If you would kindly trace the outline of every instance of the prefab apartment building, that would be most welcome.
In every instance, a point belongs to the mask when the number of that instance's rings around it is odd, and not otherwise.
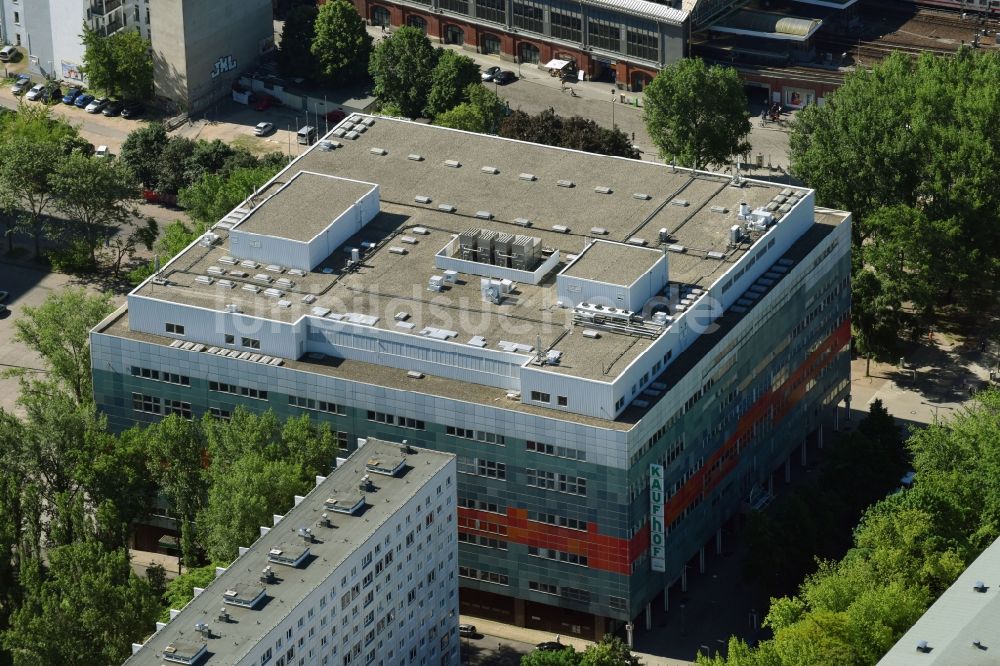
[[[353,115],[129,295],[127,304],[96,327],[91,336],[95,399],[116,428],[169,415],[230,417],[237,407],[289,416],[307,413],[330,424],[346,452],[363,436],[450,452],[457,456],[459,567],[464,611],[563,634],[597,637],[639,617],[681,577],[686,563],[767,485],[772,472],[827,424],[848,392],[850,214],[816,207],[811,190],[646,162],[601,156],[379,117]]]

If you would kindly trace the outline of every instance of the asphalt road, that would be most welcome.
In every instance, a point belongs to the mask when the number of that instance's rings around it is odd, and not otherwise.
[[[530,644],[506,639],[490,635],[478,634],[476,638],[461,638],[461,664],[472,666],[519,666],[521,656],[531,652],[535,647]]]

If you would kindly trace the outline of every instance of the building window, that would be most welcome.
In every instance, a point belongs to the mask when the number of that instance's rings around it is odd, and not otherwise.
[[[14,23],[18,25],[20,24],[20,19],[19,12],[15,11],[14,14]]]
[[[560,406],[567,406],[568,404],[568,398],[565,396],[557,396],[557,405]]]
[[[395,424],[395,419],[394,415],[373,411],[367,411],[367,420],[380,423],[391,424],[389,425]]]
[[[469,4],[467,0],[439,0],[439,6],[441,9],[465,15],[469,15]]]
[[[541,34],[544,30],[544,6],[540,3],[527,0],[522,0],[513,2],[513,24],[517,27],[532,31]]]
[[[540,512],[529,510],[527,514],[529,521],[539,522],[561,527],[582,531],[587,531],[587,521],[575,519],[559,515]]]
[[[505,12],[506,4],[505,0],[476,0],[476,17],[480,19],[502,24],[506,24],[506,19]]]
[[[164,415],[176,414],[187,420],[191,420],[192,418],[191,403],[174,400],[164,400]]]
[[[507,575],[500,573],[483,570],[478,570],[474,568],[466,567],[459,567],[459,576],[462,577],[499,585],[508,586],[509,580]]]
[[[528,486],[552,490],[582,496],[587,496],[586,479],[581,477],[532,469],[528,468],[526,472]]]
[[[508,550],[508,541],[484,535],[468,534],[463,532],[458,532],[458,542],[463,543],[501,550],[505,551]]]
[[[534,390],[530,392],[530,399],[533,401],[538,402],[551,403],[550,394]]]
[[[337,431],[336,433],[338,448],[342,451],[348,451],[350,446],[350,438],[349,433]]]
[[[529,581],[529,589],[535,591],[547,594],[558,595],[558,586],[546,583],[534,581]]]
[[[239,390],[241,396],[264,400],[268,400],[268,393],[267,391],[249,387],[240,387]]]
[[[158,397],[137,393],[132,393],[133,406],[133,410],[136,411],[160,415],[161,413],[161,401]]]
[[[213,392],[222,392],[236,395],[239,394],[240,389],[237,385],[213,381],[209,381],[209,390]]]
[[[590,45],[603,50],[616,52],[620,51],[620,26],[616,23],[592,18],[588,18],[588,34]]]
[[[552,549],[528,546],[528,554],[532,556],[563,562],[585,567],[589,564],[586,556]]]
[[[556,446],[530,440],[526,440],[526,450],[542,454],[583,461],[586,461],[586,452],[582,450],[576,449],[569,447]]]
[[[224,336],[224,340],[225,344],[235,344],[235,336],[231,334],[225,334]]]
[[[183,325],[171,323],[165,323],[165,329],[167,333],[179,335],[185,335],[185,328]]]
[[[562,597],[587,604],[590,600],[590,594],[587,590],[583,590],[570,587],[561,587],[559,593]]]
[[[481,50],[483,54],[500,54],[501,48],[500,40],[495,35],[485,34],[482,38]]]
[[[231,420],[232,414],[230,410],[214,407],[210,407],[208,411],[211,416],[220,420],[227,421]]]
[[[457,471],[461,473],[469,474],[502,480],[506,480],[506,464],[480,458],[471,458],[464,456],[458,456],[457,461]]]
[[[481,500],[467,499],[461,499],[458,502],[459,506],[475,510],[497,513],[502,515],[506,515],[507,511],[505,506],[499,505],[495,503],[486,502]]]
[[[626,599],[619,597],[613,596],[609,596],[608,601],[608,606],[613,610],[621,611],[623,612],[627,610],[627,604]]]
[[[156,370],[135,366],[131,366],[131,372],[132,376],[184,386],[190,386],[190,377],[168,372],[163,372]]]
[[[658,31],[628,27],[626,31],[627,43],[627,54],[633,56],[652,61],[658,61],[659,57],[659,35]]]
[[[578,42],[582,42],[582,22],[579,15],[566,14],[552,10],[550,13],[551,35],[552,37],[569,41]]]
[[[260,349],[261,347],[259,339],[255,339],[246,337],[241,337],[241,345],[248,348],[253,349]]]

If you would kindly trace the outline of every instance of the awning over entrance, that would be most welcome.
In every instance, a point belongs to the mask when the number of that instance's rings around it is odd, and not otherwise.
[[[555,70],[561,70],[568,66],[570,62],[566,60],[557,59],[553,59],[548,62],[545,66],[546,69]]]
[[[774,39],[797,41],[807,41],[822,25],[822,20],[796,17],[789,17],[781,14],[749,10],[742,10],[723,18],[711,26],[712,31]]]

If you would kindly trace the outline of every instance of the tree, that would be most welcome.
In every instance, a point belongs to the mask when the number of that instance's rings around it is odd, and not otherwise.
[[[582,654],[576,652],[572,646],[566,646],[564,650],[550,651],[536,650],[522,656],[520,662],[520,666],[579,666]]]
[[[371,56],[369,70],[375,81],[375,94],[381,103],[395,105],[403,115],[413,118],[419,117],[426,105],[432,82],[432,74],[439,55],[422,31],[415,27],[405,26],[396,30],[392,36],[379,42]]]
[[[588,646],[579,659],[579,666],[641,666],[641,661],[632,654],[627,644],[621,638],[607,633],[598,643]]]
[[[327,476],[333,468],[339,451],[338,443],[328,423],[318,423],[309,418],[309,414],[303,414],[299,417],[292,417],[286,420],[281,429],[281,443],[284,450],[279,457],[296,465],[301,471],[301,479],[307,483],[313,482],[316,476]]]
[[[711,164],[722,165],[734,155],[743,155],[751,149],[747,140],[751,127],[747,112],[747,103],[738,73],[734,68],[707,64],[699,58],[684,58],[668,66],[657,75],[644,91],[645,106],[644,119],[651,137],[663,158],[694,168],[704,168]]]
[[[195,149],[197,143],[187,138],[174,136],[170,138],[161,151],[157,164],[156,174],[157,192],[162,194],[175,195],[182,189],[192,183],[188,178],[188,161]]]
[[[346,0],[330,0],[321,6],[314,25],[315,33],[310,50],[317,61],[319,75],[325,78],[330,84],[341,85],[354,82],[364,77],[372,49],[372,38],[367,33],[365,23],[352,4]]]
[[[185,177],[188,183],[195,183],[205,175],[219,172],[234,155],[236,150],[221,140],[216,139],[212,141],[199,140],[195,142],[191,154],[186,158],[186,171]]]
[[[313,484],[302,481],[299,466],[289,462],[269,460],[262,452],[250,452],[239,458],[224,470],[214,474],[206,507],[198,514],[198,530],[209,557],[214,561],[229,562],[236,558],[239,546],[248,546],[258,539],[260,526],[270,524],[272,515],[284,513],[292,506],[294,495],[304,495]]]
[[[227,177],[207,173],[198,181],[180,192],[179,201],[197,223],[208,226],[213,224],[222,218],[275,175],[278,169],[260,166],[251,168],[240,168],[235,170]]]
[[[194,598],[194,587],[205,589],[216,577],[216,564],[210,564],[202,567],[192,568],[168,583],[163,594],[163,603],[159,621],[166,622],[170,620],[170,609],[180,610]]]
[[[468,100],[468,88],[476,84],[481,85],[479,66],[469,57],[450,50],[442,50],[431,73],[431,84],[424,110],[425,115],[432,118],[451,109]]]
[[[67,288],[50,294],[40,307],[24,306],[20,317],[15,321],[15,339],[37,352],[53,378],[68,390],[79,404],[92,402],[91,368],[89,344],[89,331],[113,310],[108,295],[89,295],[83,288]]]
[[[151,251],[158,235],[158,226],[156,221],[151,217],[144,220],[140,219],[128,227],[128,234],[121,230],[107,242],[116,280],[120,275],[121,264],[126,258],[131,261],[139,247],[142,246]]]
[[[639,153],[632,145],[627,135],[620,130],[604,128],[591,120],[576,116],[567,119],[559,116],[551,108],[533,116],[519,110],[515,111],[503,120],[500,126],[499,134],[504,137],[585,151],[638,159]]]
[[[855,275],[853,283],[853,312],[852,323],[855,345],[866,360],[866,376],[870,375],[870,363],[872,358],[883,357],[893,353],[896,348],[901,321],[900,309],[901,305],[899,298],[887,289],[880,277],[870,270],[864,269]]]
[[[118,158],[132,170],[141,185],[156,190],[158,182],[158,166],[160,157],[169,140],[164,124],[157,122],[140,125],[142,126],[130,132],[123,143]]]
[[[0,163],[0,206],[8,210],[20,209],[24,212],[19,226],[33,236],[36,257],[41,255],[40,246],[44,220],[43,214],[52,200],[52,191],[48,180],[61,155],[61,145],[51,142],[36,142],[23,137],[16,137],[0,143],[5,157]]]
[[[10,628],[3,633],[3,644],[12,653],[15,666],[41,666],[52,664],[83,666],[121,664],[131,653],[131,642],[140,642],[147,636],[157,614],[157,602],[148,584],[133,573],[125,550],[106,551],[93,541],[54,548],[49,552],[47,570],[36,560],[27,565],[23,574],[24,604],[12,615]]]
[[[106,37],[84,24],[81,40],[85,48],[82,70],[86,77],[91,88],[104,91],[112,96],[122,96],[126,99],[138,100],[147,99],[153,95],[153,65],[150,43],[136,31],[128,30],[120,31]]]
[[[283,26],[280,45],[276,58],[281,72],[284,76],[292,78],[297,77],[313,80],[317,75],[315,58],[312,53],[312,47],[316,34],[315,24],[319,12],[315,5],[299,5],[289,10]]]
[[[76,154],[70,156],[58,165],[50,180],[56,201],[56,207],[70,218],[71,232],[85,243],[95,263],[97,248],[107,235],[139,214],[131,202],[138,194],[133,174],[126,166],[117,161],[91,158]]]
[[[473,132],[495,134],[497,133],[503,120],[508,113],[508,109],[505,101],[480,83],[475,83],[466,88],[466,101],[443,113],[436,116],[435,124],[445,127]]]

